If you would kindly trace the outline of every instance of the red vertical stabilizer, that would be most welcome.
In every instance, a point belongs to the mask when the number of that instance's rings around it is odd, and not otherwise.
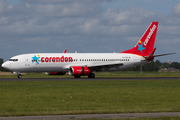
[[[139,55],[144,57],[145,56],[149,56],[153,50],[154,48],[155,40],[158,26],[158,22],[154,22],[156,21],[152,22],[146,31],[138,42],[133,48],[126,51],[120,53],[127,53]]]

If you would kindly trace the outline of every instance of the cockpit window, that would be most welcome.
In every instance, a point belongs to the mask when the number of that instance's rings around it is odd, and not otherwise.
[[[19,60],[17,59],[9,59],[9,61],[14,61],[15,62]]]

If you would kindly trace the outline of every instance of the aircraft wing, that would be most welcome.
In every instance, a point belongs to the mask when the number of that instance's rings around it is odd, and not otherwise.
[[[111,64],[105,64],[93,65],[95,64],[91,65],[87,65],[87,67],[91,70],[101,71],[106,70],[108,71],[110,67],[111,68],[115,68],[119,69],[120,66],[123,66],[123,63],[115,63]]]
[[[88,64],[81,65],[83,64],[79,65],[72,65],[73,66],[83,66],[87,67],[91,70],[100,71],[109,71],[109,68],[114,68],[119,69],[120,66],[123,66],[123,63],[114,63],[110,64],[92,64],[86,65]],[[68,70],[71,66],[71,65],[69,66],[70,65],[63,67]]]

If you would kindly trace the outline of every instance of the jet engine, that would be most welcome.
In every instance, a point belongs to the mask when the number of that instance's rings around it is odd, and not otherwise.
[[[74,77],[78,76],[76,77],[80,76],[78,77],[82,76],[86,76],[90,75],[91,71],[88,67],[75,66],[71,66],[73,67],[70,67],[69,71],[69,75],[76,76]]]

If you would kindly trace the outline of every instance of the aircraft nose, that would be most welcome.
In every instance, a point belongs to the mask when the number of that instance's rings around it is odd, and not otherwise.
[[[9,67],[9,63],[6,62],[1,65],[3,68],[8,69]]]

